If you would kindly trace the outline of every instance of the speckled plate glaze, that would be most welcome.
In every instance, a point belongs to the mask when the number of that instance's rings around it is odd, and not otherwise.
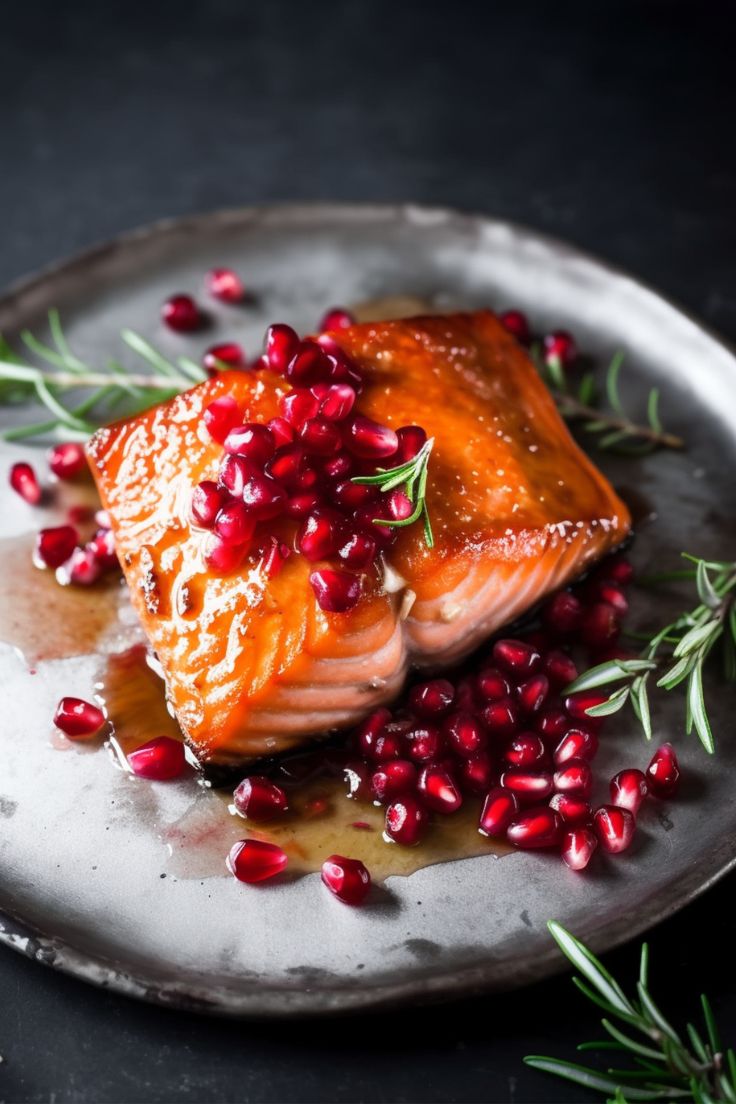
[[[688,779],[681,801],[644,812],[636,844],[619,862],[600,863],[585,877],[568,872],[554,856],[519,853],[500,858],[490,855],[422,869],[408,878],[392,877],[367,908],[350,911],[321,891],[314,875],[265,889],[243,887],[225,873],[207,878],[169,876],[161,832],[188,811],[192,790],[178,784],[152,787],[144,804],[104,754],[60,754],[49,745],[49,719],[60,693],[95,678],[94,656],[46,662],[32,676],[15,650],[0,648],[0,937],[7,946],[99,985],[165,1004],[237,1015],[306,1015],[523,985],[563,966],[544,925],[553,916],[600,951],[629,938],[680,907],[732,867],[736,857],[736,804],[733,798],[733,696],[711,694],[719,754],[712,760],[682,734],[682,702],[672,699],[656,715],[656,736],[678,742]],[[586,351],[604,359],[620,347],[627,351],[626,391],[635,406],[652,382],[662,387],[664,421],[687,438],[688,451],[603,463],[614,482],[644,494],[654,514],[640,528],[633,555],[641,571],[675,564],[681,548],[712,556],[733,552],[736,449],[736,361],[727,349],[693,320],[635,281],[565,246],[505,223],[437,209],[323,205],[247,209],[164,223],[127,235],[23,282],[0,299],[0,329],[10,337],[26,325],[40,333],[48,308],[60,308],[71,343],[83,355],[99,362],[120,351],[119,330],[130,325],[170,352],[195,351],[230,336],[255,350],[268,320],[284,319],[307,331],[327,306],[407,293],[432,302],[437,308],[517,305],[528,310],[536,326],[568,325]],[[204,270],[213,264],[233,265],[257,295],[243,310],[213,308],[211,330],[192,341],[161,330],[157,305],[172,290],[198,290]],[[601,757],[601,778],[624,764],[644,764],[649,755],[633,723],[625,717],[611,721]],[[3,476],[0,511],[3,537],[37,526],[37,517],[8,491]],[[665,614],[642,593],[636,604],[643,622]],[[22,450],[2,446],[2,470]]]

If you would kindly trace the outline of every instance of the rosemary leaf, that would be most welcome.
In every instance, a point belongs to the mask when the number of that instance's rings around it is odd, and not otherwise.
[[[648,947],[642,947],[636,1002],[630,1001],[599,960],[583,944],[553,920],[548,926],[563,952],[596,988],[590,988],[574,976],[573,983],[597,1005],[609,1005],[612,991],[634,1014],[616,1012],[616,1018],[630,1021],[644,1037],[643,1041],[633,1037],[606,1018],[601,1021],[609,1040],[580,1044],[578,1050],[599,1050],[630,1054],[632,1067],[600,1070],[545,1056],[533,1055],[523,1060],[531,1067],[561,1077],[608,1096],[612,1104],[625,1104],[637,1100],[690,1100],[698,1104],[714,1104],[718,1101],[736,1104],[736,1059],[731,1049],[724,1055],[717,1027],[707,997],[700,998],[708,1041],[707,1046],[694,1025],[688,1024],[685,1043],[660,1009],[649,988]],[[602,977],[608,985],[603,999],[599,985]]]

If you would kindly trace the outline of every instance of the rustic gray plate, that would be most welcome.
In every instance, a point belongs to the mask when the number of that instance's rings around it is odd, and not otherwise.
[[[6,945],[98,984],[163,1003],[231,1014],[304,1015],[519,985],[559,970],[562,963],[544,927],[554,917],[600,950],[623,941],[680,907],[729,869],[736,858],[736,807],[731,776],[734,702],[721,691],[711,696],[719,754],[712,760],[682,734],[682,702],[674,700],[656,714],[656,737],[677,740],[689,780],[680,802],[644,813],[636,846],[618,862],[602,863],[586,876],[573,875],[551,856],[524,854],[463,860],[388,881],[388,892],[362,911],[343,908],[318,889],[313,876],[262,891],[248,891],[226,875],[201,879],[168,877],[161,835],[192,803],[187,786],[152,787],[150,802],[133,799],[130,782],[101,755],[59,754],[49,746],[49,720],[55,701],[71,684],[86,686],[95,673],[94,657],[46,663],[32,676],[12,648],[0,652],[2,772],[0,776],[0,937]],[[641,527],[633,556],[642,570],[675,563],[682,548],[705,555],[733,554],[736,445],[736,361],[723,345],[684,314],[635,281],[561,244],[494,220],[420,208],[328,205],[241,210],[165,223],[128,235],[22,283],[0,300],[0,329],[10,336],[25,325],[41,331],[47,309],[60,307],[73,347],[98,362],[120,349],[119,330],[130,325],[175,354],[233,335],[255,350],[267,321],[283,317],[308,330],[325,306],[398,294],[416,295],[442,308],[454,305],[527,308],[537,326],[568,325],[584,349],[604,359],[620,347],[629,353],[626,392],[635,408],[652,382],[662,387],[664,422],[688,439],[688,452],[603,463],[616,484],[637,488],[657,514]],[[198,290],[204,269],[215,263],[234,265],[252,285],[258,299],[240,311],[215,308],[210,331],[193,343],[161,330],[156,306],[171,290]],[[600,771],[647,761],[647,749],[626,717],[611,723]],[[2,479],[2,535],[27,530],[37,522],[23,503],[9,495]],[[640,598],[643,619],[664,615]],[[20,450],[2,447],[2,469]]]

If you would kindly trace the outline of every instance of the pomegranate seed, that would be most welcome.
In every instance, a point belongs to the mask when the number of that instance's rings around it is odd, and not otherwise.
[[[593,830],[585,825],[567,830],[562,837],[561,852],[562,859],[571,870],[578,871],[585,869],[589,863],[598,845],[598,840]]]
[[[613,557],[604,561],[600,566],[600,571],[609,579],[621,586],[627,585],[633,580],[634,574],[634,570],[630,562],[622,557]]]
[[[132,770],[135,775],[149,780],[166,781],[179,777],[187,766],[183,742],[162,735],[147,742],[128,754],[127,759]]]
[[[618,585],[607,581],[600,581],[592,587],[592,595],[601,602],[612,607],[617,615],[622,618],[628,612],[629,604],[623,592]]]
[[[363,459],[383,459],[393,455],[398,450],[398,438],[395,431],[368,418],[357,414],[347,423],[347,432],[346,447],[355,455]]]
[[[509,826],[519,814],[519,804],[516,794],[497,785],[487,793],[482,810],[479,823],[479,831],[483,834],[490,837],[504,836]]]
[[[516,705],[511,701],[507,699],[499,701],[491,702],[482,709],[481,716],[483,721],[491,736],[499,738],[509,737],[519,728],[519,717]]]
[[[414,425],[408,425],[399,428],[396,432],[398,443],[398,449],[395,460],[397,466],[411,460],[416,456],[427,441],[427,433],[422,427]]]
[[[594,758],[598,750],[598,737],[591,731],[581,727],[568,729],[563,736],[556,748],[553,757],[555,766],[560,767],[572,759],[582,759],[590,761]]]
[[[595,811],[593,819],[596,833],[603,849],[612,854],[620,853],[629,847],[633,838],[635,827],[635,818],[628,809],[612,805],[604,805]]]
[[[359,570],[363,570],[369,567],[375,560],[377,552],[377,543],[369,534],[358,532],[350,534],[338,550],[338,555],[341,561],[348,567]]]
[[[414,512],[415,507],[411,500],[404,491],[399,490],[395,490],[388,495],[387,504],[389,517],[393,520],[403,521],[410,517]]]
[[[280,403],[281,413],[288,423],[298,429],[310,419],[316,417],[319,410],[320,400],[309,390],[305,388],[295,388],[281,398]]]
[[[643,772],[637,769],[629,768],[621,771],[611,780],[610,787],[611,800],[613,804],[629,810],[635,818],[638,813],[639,809],[648,792],[647,779]]]
[[[461,760],[457,768],[461,786],[474,794],[481,795],[487,793],[493,778],[493,763],[488,753],[482,752],[465,759]]]
[[[562,827],[560,819],[554,810],[547,806],[541,806],[523,812],[514,819],[507,829],[507,840],[519,849],[540,849],[558,846],[560,839]]]
[[[48,457],[50,470],[58,478],[62,480],[74,479],[86,469],[87,465],[83,445],[73,442],[67,442],[54,446],[50,451]]]
[[[274,877],[283,871],[288,863],[288,857],[285,851],[277,845],[257,839],[247,839],[234,843],[226,859],[227,868],[236,879],[248,884],[256,884]]]
[[[192,491],[191,508],[192,520],[198,525],[207,529],[212,529],[218,514],[227,501],[228,497],[226,490],[212,481],[206,480],[198,484]]]
[[[245,354],[241,345],[234,342],[225,342],[210,347],[205,353],[203,359],[203,366],[211,377],[216,376],[221,370],[241,369],[246,366]]]
[[[510,333],[523,345],[528,345],[531,341],[531,332],[527,316],[522,312],[516,309],[511,309],[500,314],[499,320],[506,330]]]
[[[306,455],[301,445],[292,443],[279,447],[265,465],[265,474],[276,480],[287,489],[308,489],[300,487],[300,480],[305,471]]]
[[[418,844],[427,826],[429,819],[427,811],[416,798],[410,795],[403,795],[388,806],[386,810],[384,838],[404,846],[413,846]]]
[[[539,673],[518,686],[517,691],[517,697],[521,710],[526,714],[533,714],[539,711],[549,695],[549,682],[546,676]]]
[[[345,511],[352,511],[375,500],[376,496],[375,490],[372,486],[352,483],[349,479],[336,484],[332,491],[332,497],[335,504]],[[371,519],[376,510],[370,509]]]
[[[507,679],[497,670],[493,668],[487,668],[478,674],[476,681],[477,690],[486,701],[500,701],[508,698],[511,693],[511,686]]]
[[[443,736],[437,728],[432,725],[420,725],[413,727],[406,735],[407,753],[412,760],[418,763],[423,763],[437,760],[445,749],[445,741]]]
[[[320,415],[331,421],[341,421],[349,415],[356,401],[356,393],[353,387],[345,383],[336,383],[330,385],[320,397]]]
[[[309,576],[309,580],[316,597],[319,607],[326,612],[341,613],[346,612],[353,608],[359,600],[362,588],[360,577],[351,573],[337,570],[323,569],[314,572]]]
[[[538,715],[533,721],[535,729],[543,739],[552,742],[558,740],[570,726],[570,718],[567,712],[559,708],[548,708]]]
[[[252,464],[243,457],[227,454],[220,468],[219,475],[219,483],[232,497],[242,499],[246,483],[251,476],[257,471]]]
[[[82,739],[87,738],[97,733],[105,723],[105,714],[97,705],[75,697],[64,697],[59,702],[54,717],[54,724],[70,739]]]
[[[608,694],[597,690],[589,690],[576,693],[565,698],[564,704],[569,716],[575,721],[584,721],[588,726],[598,728],[604,719],[588,715],[587,710],[608,700]]]
[[[472,678],[468,675],[458,680],[456,687],[455,701],[454,704],[459,711],[466,712],[477,712],[477,702]]]
[[[347,329],[355,324],[355,318],[349,311],[343,308],[336,307],[328,310],[322,318],[318,328],[321,333],[330,331]]]
[[[457,754],[464,758],[469,758],[486,748],[487,736],[485,731],[474,715],[463,712],[456,712],[448,717],[444,723],[443,728],[451,746]]]
[[[553,782],[551,774],[542,770],[534,770],[522,767],[510,767],[502,773],[499,781],[502,787],[513,792],[521,803],[526,803],[542,801],[549,797],[553,791]]]
[[[455,693],[452,683],[445,679],[437,679],[422,683],[413,687],[409,695],[409,706],[419,717],[428,718],[437,716],[447,712],[453,704]]]
[[[259,521],[272,519],[282,513],[287,503],[287,496],[282,487],[274,480],[265,475],[251,474],[245,482],[243,490],[243,502],[252,515]]]
[[[298,336],[292,328],[285,324],[274,324],[269,327],[266,333],[265,346],[265,354],[270,370],[278,374],[284,375],[289,364],[295,355],[300,344]]]
[[[292,494],[288,500],[286,508],[286,512],[289,517],[299,520],[304,518],[322,504],[318,493],[311,491],[306,491],[300,493]]]
[[[248,549],[246,544],[231,544],[215,538],[208,546],[204,558],[207,565],[214,572],[225,575],[237,570],[242,564],[247,554]]]
[[[566,331],[559,330],[545,336],[543,340],[544,359],[547,364],[555,360],[564,366],[568,366],[574,362],[577,357],[577,349],[573,337]]]
[[[98,581],[102,573],[102,565],[96,555],[93,547],[75,548],[68,560],[56,569],[56,578],[60,585],[67,585],[90,586]]]
[[[570,794],[588,799],[592,791],[593,777],[590,765],[586,760],[571,758],[555,771],[553,780],[555,791]]]
[[[271,537],[269,545],[263,556],[262,565],[265,575],[269,578],[273,578],[277,576],[291,553],[287,545],[280,541],[275,537]]]
[[[525,678],[535,673],[541,665],[541,655],[532,645],[523,641],[510,639],[496,641],[493,648],[493,657],[498,666],[511,675],[518,678]]]
[[[300,344],[286,368],[286,376],[293,387],[307,387],[329,379],[331,372],[331,365],[326,355],[318,344],[310,342],[305,342]]]
[[[448,814],[455,812],[461,807],[463,800],[459,789],[452,775],[443,767],[431,764],[422,768],[418,778],[417,787],[426,805],[431,809],[439,813]]]
[[[380,803],[393,799],[406,792],[414,790],[417,780],[417,771],[414,764],[404,759],[397,758],[386,762],[371,775],[371,788],[373,796]]]
[[[615,611],[607,602],[596,602],[584,611],[581,628],[581,637],[584,643],[592,650],[600,650],[614,644],[620,633],[620,624]]]
[[[343,519],[337,512],[322,508],[320,511],[309,515],[302,524],[297,537],[297,546],[300,552],[311,562],[315,562],[332,557],[336,554],[341,544],[343,536]]]
[[[186,294],[177,294],[166,300],[161,309],[161,317],[165,324],[171,329],[178,332],[190,332],[195,330],[200,326],[202,319],[199,309],[192,297]]]
[[[68,522],[76,526],[89,523],[96,520],[97,514],[106,514],[106,511],[94,511],[91,507],[78,504],[69,507],[67,514]],[[109,529],[109,520],[105,527]]]
[[[268,422],[268,427],[272,434],[276,448],[280,448],[290,444],[295,440],[295,431],[288,421],[282,417],[275,417]]]
[[[583,607],[581,602],[575,595],[563,590],[554,595],[544,606],[542,610],[542,622],[548,630],[556,635],[566,637],[578,632],[582,621]]]
[[[401,738],[402,732],[397,730],[395,725],[388,725],[385,731],[377,736],[373,744],[372,757],[376,762],[386,762],[400,757],[402,753],[402,747]]]
[[[212,297],[226,303],[231,304],[241,302],[245,295],[245,288],[239,276],[231,268],[217,267],[207,272],[205,279],[206,290]]]
[[[530,767],[544,763],[546,759],[546,751],[544,743],[538,735],[530,732],[524,732],[517,735],[509,744],[504,753],[504,760],[513,766],[524,767]]]
[[[30,505],[38,505],[42,497],[42,492],[35,472],[30,464],[23,462],[17,462],[10,468],[9,482],[12,489]]]
[[[364,762],[358,763],[348,763],[345,767],[343,773],[348,786],[347,797],[353,800],[368,801],[372,798],[369,769]]]
[[[556,793],[550,798],[549,805],[560,817],[564,823],[572,825],[583,823],[587,824],[592,823],[592,809],[588,802],[574,794],[564,793]]]
[[[563,688],[573,682],[578,677],[578,670],[571,657],[562,651],[552,650],[543,655],[543,670],[551,685],[557,688]]]
[[[263,776],[254,775],[244,778],[234,791],[233,799],[236,810],[243,817],[260,821],[270,821],[283,815],[288,809],[288,801],[285,792],[268,778]]]
[[[305,449],[311,454],[318,456],[330,456],[335,454],[340,450],[342,443],[342,438],[339,430],[335,424],[323,417],[316,417],[308,420],[301,426],[299,433],[300,439]]]
[[[239,546],[245,544],[253,535],[255,528],[255,521],[242,502],[232,502],[221,509],[217,516],[214,528],[216,535],[223,544]]]
[[[376,523],[384,516],[385,507],[375,503],[370,503],[357,509],[353,512],[353,518],[357,526],[370,532],[381,548],[386,549],[392,546],[397,538],[397,531],[393,528]]]
[[[353,460],[346,452],[339,452],[336,456],[325,459],[323,463],[322,470],[325,477],[331,480],[338,481],[342,481],[353,472]]]
[[[78,540],[78,532],[72,525],[63,525],[58,527],[42,529],[37,535],[34,553],[34,561],[39,565],[55,569],[67,561],[75,550]]]
[[[113,532],[109,529],[99,529],[87,546],[103,570],[108,571],[120,566],[115,548]]]
[[[211,438],[219,444],[223,444],[230,431],[240,422],[241,416],[240,408],[232,396],[221,396],[210,403],[203,411],[203,420]]]
[[[262,468],[273,455],[275,448],[275,442],[271,431],[264,425],[253,423],[249,423],[233,427],[227,435],[223,443],[226,452],[244,457],[252,463]]]
[[[323,863],[321,873],[321,880],[334,896],[347,905],[357,906],[361,904],[370,890],[371,880],[369,872],[361,861],[336,855],[332,855]]]
[[[660,798],[670,798],[678,791],[680,779],[680,768],[674,747],[669,743],[665,743],[655,753],[647,769],[646,775],[649,788],[654,795]]]

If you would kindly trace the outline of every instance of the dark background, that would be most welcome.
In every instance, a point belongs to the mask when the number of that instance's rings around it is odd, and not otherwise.
[[[527,223],[615,261],[678,300],[732,340],[736,339],[736,170],[734,64],[731,3],[619,3],[323,2],[208,0],[198,3],[49,3],[0,4],[0,284],[107,236],[153,219],[223,206],[284,199],[408,200],[457,206]],[[524,1069],[525,1052],[572,1055],[575,1042],[595,1034],[594,1018],[565,978],[516,993],[437,1008],[310,1023],[260,1024],[219,1022],[157,1009],[89,988],[4,950],[0,958],[0,1099],[10,1102],[285,1101],[409,1102],[584,1101],[591,1095]],[[677,1023],[695,1014],[698,991],[708,989],[728,1039],[736,1041],[731,878],[652,933],[655,984]],[[608,965],[633,980],[636,954],[632,947],[607,956]]]

